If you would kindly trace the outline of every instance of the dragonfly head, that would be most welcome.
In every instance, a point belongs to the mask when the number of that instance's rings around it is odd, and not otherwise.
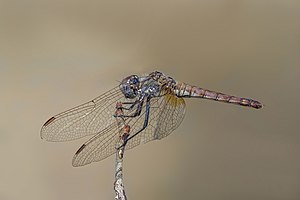
[[[123,79],[120,85],[120,88],[125,97],[128,98],[132,99],[136,97],[138,94],[139,87],[140,83],[139,78],[137,75],[132,75]]]

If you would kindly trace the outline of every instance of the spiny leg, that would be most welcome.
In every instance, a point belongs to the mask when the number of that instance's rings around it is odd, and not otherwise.
[[[125,146],[129,140],[133,138],[145,129],[148,125],[150,110],[150,99],[152,98],[148,97],[147,98],[146,103],[146,107],[145,118],[144,123],[142,128],[134,134],[125,139],[125,140],[122,146],[118,147],[120,148]]]
[[[123,111],[118,113],[116,112],[114,115],[114,117],[121,117],[123,118],[128,117],[133,118],[139,116],[141,114],[142,108],[144,102],[143,99],[140,101],[138,100],[132,103],[132,105],[128,108],[123,107],[123,103],[122,102],[118,102],[116,106],[117,112],[118,110],[122,110]],[[129,115],[124,115],[123,110],[123,109],[128,110],[132,110],[135,106],[136,104],[137,106],[137,107],[134,113]],[[129,104],[128,101],[127,103]]]
[[[137,105],[139,101],[137,100],[133,102],[122,102],[121,104],[121,108],[125,110],[132,110],[133,109],[135,105]],[[128,107],[123,107],[124,103],[126,105],[130,105],[130,107],[126,108]],[[119,108],[117,106],[119,105],[117,104],[116,108]]]

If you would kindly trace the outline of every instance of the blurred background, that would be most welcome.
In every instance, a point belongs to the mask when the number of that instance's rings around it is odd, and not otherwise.
[[[92,99],[118,84],[125,76],[133,74],[147,74],[154,70],[159,70],[181,81],[216,91],[256,99],[265,103],[265,108],[258,110],[198,99],[187,99],[187,114],[180,127],[165,139],[142,145],[126,153],[124,165],[125,185],[128,199],[165,199],[186,199],[225,200],[239,199],[250,200],[300,200],[300,139],[299,124],[300,108],[299,104],[300,64],[300,0],[233,0],[169,1],[63,0],[0,0],[0,109],[2,114],[0,118],[0,200],[39,200],[51,200],[114,199],[114,156],[103,161],[79,168],[73,168],[71,162],[74,152],[89,138],[63,143],[49,143],[40,139],[40,128],[47,119],[58,113]]]

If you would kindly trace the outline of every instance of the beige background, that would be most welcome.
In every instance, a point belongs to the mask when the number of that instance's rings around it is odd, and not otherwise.
[[[0,113],[0,200],[52,200],[113,199],[114,157],[80,168],[72,168],[71,161],[74,151],[89,138],[67,143],[49,143],[41,140],[39,134],[42,124],[53,115],[89,100],[117,85],[123,77],[132,74],[145,74],[157,69],[179,80],[210,89],[261,100],[266,106],[263,110],[257,110],[197,99],[187,99],[187,114],[182,124],[172,135],[161,141],[142,145],[126,153],[125,166],[125,183],[129,199],[153,199],[258,200],[300,200],[300,134],[299,130],[300,36],[300,0],[209,0],[187,1],[124,1],[109,0],[105,1],[35,0],[0,0]]]

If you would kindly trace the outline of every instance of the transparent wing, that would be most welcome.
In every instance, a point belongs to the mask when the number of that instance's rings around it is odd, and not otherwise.
[[[150,112],[149,123],[146,129],[128,142],[125,149],[129,149],[134,147],[141,143],[141,142],[146,143],[153,140],[161,139],[167,136],[178,127],[181,123],[185,115],[185,102],[183,98],[179,98],[172,94],[167,94],[161,98],[152,100],[151,105]],[[139,130],[142,126],[144,122],[145,115],[141,116],[131,128],[131,133],[134,133]]]
[[[93,162],[102,160],[111,155],[116,151],[116,143],[118,140],[119,134],[118,125],[116,121],[110,125],[82,145],[77,151],[74,156],[72,161],[72,165],[75,167],[82,166],[90,163]]]
[[[56,115],[49,119],[42,127],[40,134],[42,139],[49,141],[65,141],[74,140],[89,135],[95,134],[109,125],[113,123],[115,119],[113,115],[115,111],[116,102],[121,101],[124,96],[118,86],[111,90],[84,104],[78,106]]]
[[[174,95],[167,95],[160,98],[152,98],[150,103],[151,107],[150,110],[149,122],[147,128],[139,134],[127,142],[126,149],[130,149],[138,145],[142,142],[146,143],[152,140],[158,139],[162,139],[168,135],[179,126],[183,119],[185,114],[185,103],[183,99],[179,98]],[[115,121],[92,138],[82,145],[75,155],[72,162],[73,166],[82,166],[94,162],[102,160],[115,153],[116,142],[118,142],[119,138],[119,133],[120,131],[116,119],[113,120]],[[126,118],[125,123],[131,127],[130,135],[135,133],[142,128],[145,120],[145,109],[146,111],[145,104],[142,109],[142,113],[138,117],[132,118]],[[131,111],[129,115],[135,111]]]
[[[74,156],[72,161],[72,165],[75,167],[82,166],[90,163],[93,162],[102,160],[115,153],[116,151],[116,144],[119,140],[122,127],[118,124],[117,120],[114,116],[114,119],[110,125],[109,125],[82,145],[77,151]],[[136,118],[125,118],[125,123],[128,124],[132,124],[132,121],[137,121]],[[127,113],[125,113],[129,115],[132,114],[136,111],[134,109]]]

